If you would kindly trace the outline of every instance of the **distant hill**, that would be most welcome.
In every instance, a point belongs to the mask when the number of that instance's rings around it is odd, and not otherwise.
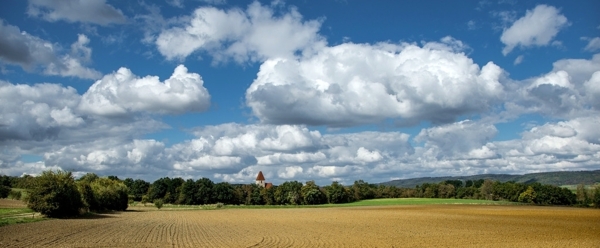
[[[534,173],[521,175],[499,174],[487,174],[467,176],[445,177],[427,177],[395,180],[387,182],[379,183],[382,185],[409,188],[413,188],[424,183],[438,183],[447,180],[470,180],[489,179],[502,182],[513,181],[521,183],[532,183],[536,182],[558,186],[565,185],[573,185],[582,183],[589,184],[600,183],[600,170],[595,170],[593,171],[566,171],[554,172]]]

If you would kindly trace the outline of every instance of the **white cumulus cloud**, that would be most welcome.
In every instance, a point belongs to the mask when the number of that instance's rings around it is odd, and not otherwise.
[[[373,45],[347,43],[323,49],[313,56],[306,56],[298,59],[288,58],[269,59],[261,65],[258,75],[246,92],[246,102],[253,112],[262,122],[278,124],[298,124],[340,126],[351,126],[369,123],[377,123],[390,117],[404,123],[413,124],[423,121],[438,123],[452,122],[457,116],[485,111],[503,96],[503,86],[499,83],[503,70],[491,62],[481,68],[463,53],[455,52],[455,48],[465,48],[459,43],[445,43],[430,42],[421,47],[410,44],[393,44],[385,43]]]
[[[210,106],[210,96],[207,90],[203,85],[203,81],[200,75],[195,73],[189,73],[185,66],[179,65],[174,71],[171,77],[163,82],[156,76],[139,77],[135,75],[127,68],[121,68],[116,72],[106,75],[101,79],[95,82],[82,97],[81,103],[78,107],[83,111],[97,115],[116,116],[123,115],[132,112],[146,111],[151,113],[172,114],[181,113],[189,111],[204,111]]]
[[[215,61],[224,61],[232,59],[240,63],[247,61],[260,61],[274,57],[291,57],[297,52],[309,51],[314,47],[325,46],[324,38],[317,34],[321,24],[320,20],[303,21],[302,16],[293,8],[288,12],[279,14],[270,7],[254,2],[245,10],[234,8],[227,10],[223,10],[212,7],[202,7],[195,10],[192,16],[184,18],[185,22],[162,31],[155,40],[159,52],[169,60],[182,59],[197,51],[203,51],[213,56]]]
[[[568,26],[568,20],[564,15],[560,14],[560,10],[552,6],[544,5],[538,5],[533,9],[527,11],[525,15],[514,22],[510,27],[505,29],[502,34],[500,40],[505,46],[502,52],[505,56],[512,51],[515,47],[519,46],[525,48],[533,46],[544,46],[551,43],[561,29]]]

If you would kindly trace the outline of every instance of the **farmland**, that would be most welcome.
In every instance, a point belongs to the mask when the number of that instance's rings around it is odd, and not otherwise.
[[[538,247],[596,247],[600,242],[600,211],[594,209],[508,205],[475,205],[424,205],[360,206],[356,207],[246,209],[194,210],[135,208],[129,211],[103,214],[71,219],[55,219],[39,222],[0,227],[0,246],[5,247],[214,247],[359,247],[472,246],[513,247],[517,246]]]

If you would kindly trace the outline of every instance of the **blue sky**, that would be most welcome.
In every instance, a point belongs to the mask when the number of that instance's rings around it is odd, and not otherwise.
[[[259,170],[275,184],[289,180],[308,181],[327,184],[335,180],[348,185],[359,178],[373,183],[402,178],[500,173],[516,174],[551,171],[600,169],[600,20],[597,15],[600,5],[596,0],[567,3],[563,1],[462,1],[460,5],[449,1],[231,1],[211,0],[121,1],[92,0],[88,1],[11,0],[0,3],[0,173],[11,175],[36,174],[49,169],[65,169],[80,175],[88,172],[153,180],[163,177],[205,178],[236,183],[251,183]]]

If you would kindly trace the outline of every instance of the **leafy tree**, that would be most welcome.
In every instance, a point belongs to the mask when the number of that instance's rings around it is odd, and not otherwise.
[[[323,204],[327,202],[327,198],[325,194],[320,190],[319,186],[316,185],[314,181],[308,181],[301,189],[301,193],[303,200],[303,204],[310,205]]]
[[[465,187],[469,188],[467,187],[473,187],[473,181],[471,180],[467,180],[465,183]]]
[[[471,183],[473,183],[472,187],[479,188],[482,186],[485,181],[484,179],[477,179],[479,180],[475,180]]]
[[[106,210],[112,210],[123,211],[127,209],[128,205],[128,189],[125,184],[120,181],[112,179],[106,178],[100,178],[90,183],[90,185],[97,205],[94,206],[95,210],[101,211]]]
[[[261,195],[261,189],[263,188],[255,184],[250,184],[248,185],[242,185],[241,187],[244,197],[244,204],[247,205],[263,205],[264,203],[263,198]]]
[[[237,203],[235,199],[234,188],[232,185],[226,182],[222,182],[215,184],[213,188],[215,199],[218,202],[225,204],[235,204]]]
[[[350,197],[349,193],[343,186],[343,185],[336,181],[333,181],[331,185],[326,187],[327,195],[328,202],[333,204],[350,202]]]
[[[98,179],[99,178],[96,174],[92,173],[87,173],[81,177],[76,181],[81,182],[86,182],[90,183]]]
[[[576,195],[571,192],[570,190],[551,185],[544,185],[540,183],[531,184],[536,193],[536,204],[547,205],[570,205],[576,202]]]
[[[477,189],[473,187],[461,187],[460,189],[459,187],[456,193],[456,198],[461,199],[467,199],[474,198],[475,192],[476,194]]]
[[[357,200],[373,199],[375,196],[373,188],[375,186],[373,186],[362,180],[359,180],[355,181],[351,188],[353,192],[354,199]]]
[[[273,187],[268,188],[266,187],[261,187],[260,194],[262,198],[265,205],[274,205],[276,204],[275,197],[275,190],[277,190]]]
[[[81,196],[83,207],[86,211],[92,210],[95,211],[99,209],[98,204],[95,198],[94,193],[91,187],[91,182],[93,181],[85,180],[79,180],[76,182],[77,188]]]
[[[527,190],[520,194],[518,198],[518,201],[524,203],[534,204],[536,199],[536,193],[533,188],[532,186],[528,186]]]
[[[182,184],[179,197],[177,203],[182,204],[188,205],[192,205],[196,204],[195,198],[195,194],[196,196],[198,189],[197,191],[196,181],[195,183],[193,179],[188,179]]]
[[[11,188],[7,186],[1,185],[0,186],[0,198],[7,198],[10,192],[11,192]]]
[[[295,181],[288,181],[277,187],[274,194],[275,200],[277,204],[288,205],[286,204],[296,205],[301,204],[302,200],[302,192],[301,194],[302,183]]]
[[[150,186],[147,194],[151,201],[153,201],[156,199],[164,199],[165,203],[173,203],[178,199],[179,195],[180,186],[184,183],[184,180],[180,178],[174,178],[164,177],[166,178],[161,178],[153,182]]]
[[[33,184],[29,192],[27,202],[28,207],[35,211],[39,212],[50,217],[60,217],[71,216],[79,214],[79,210],[83,205],[80,194],[78,190],[71,172],[59,171],[45,171],[35,179]]]
[[[201,178],[196,181],[197,192],[196,193],[194,197],[195,199],[196,204],[209,204],[216,203],[213,190],[214,184],[210,179],[206,178]]]
[[[489,200],[493,200],[493,192],[494,186],[493,188],[494,183],[492,180],[486,179],[483,183],[480,188],[480,197],[483,199]]]
[[[5,186],[9,188],[13,187],[12,186],[12,181],[13,181],[12,177],[5,175],[0,175],[0,186]]]
[[[121,181],[118,177],[113,175],[110,175],[106,177],[108,178],[108,179],[116,181]]]
[[[128,194],[132,195],[134,200],[137,201],[141,201],[142,197],[147,193],[150,186],[150,183],[147,182],[141,179],[135,179],[137,180],[133,180],[131,184],[129,185],[125,183],[129,190]]]
[[[463,186],[463,181],[461,180],[448,180],[444,181],[444,184],[449,185],[455,186],[453,187],[456,189],[457,189]]]
[[[579,184],[577,187],[576,194],[576,198],[578,203],[582,205],[588,205],[589,203],[590,198],[586,189],[585,184]]]
[[[456,194],[455,188],[454,184],[450,184],[440,183],[438,187],[438,197],[441,198],[454,198]]]
[[[592,196],[594,196],[590,198],[592,198],[591,201],[594,205],[594,207],[599,208],[600,208],[600,185],[596,185],[593,191]]]

